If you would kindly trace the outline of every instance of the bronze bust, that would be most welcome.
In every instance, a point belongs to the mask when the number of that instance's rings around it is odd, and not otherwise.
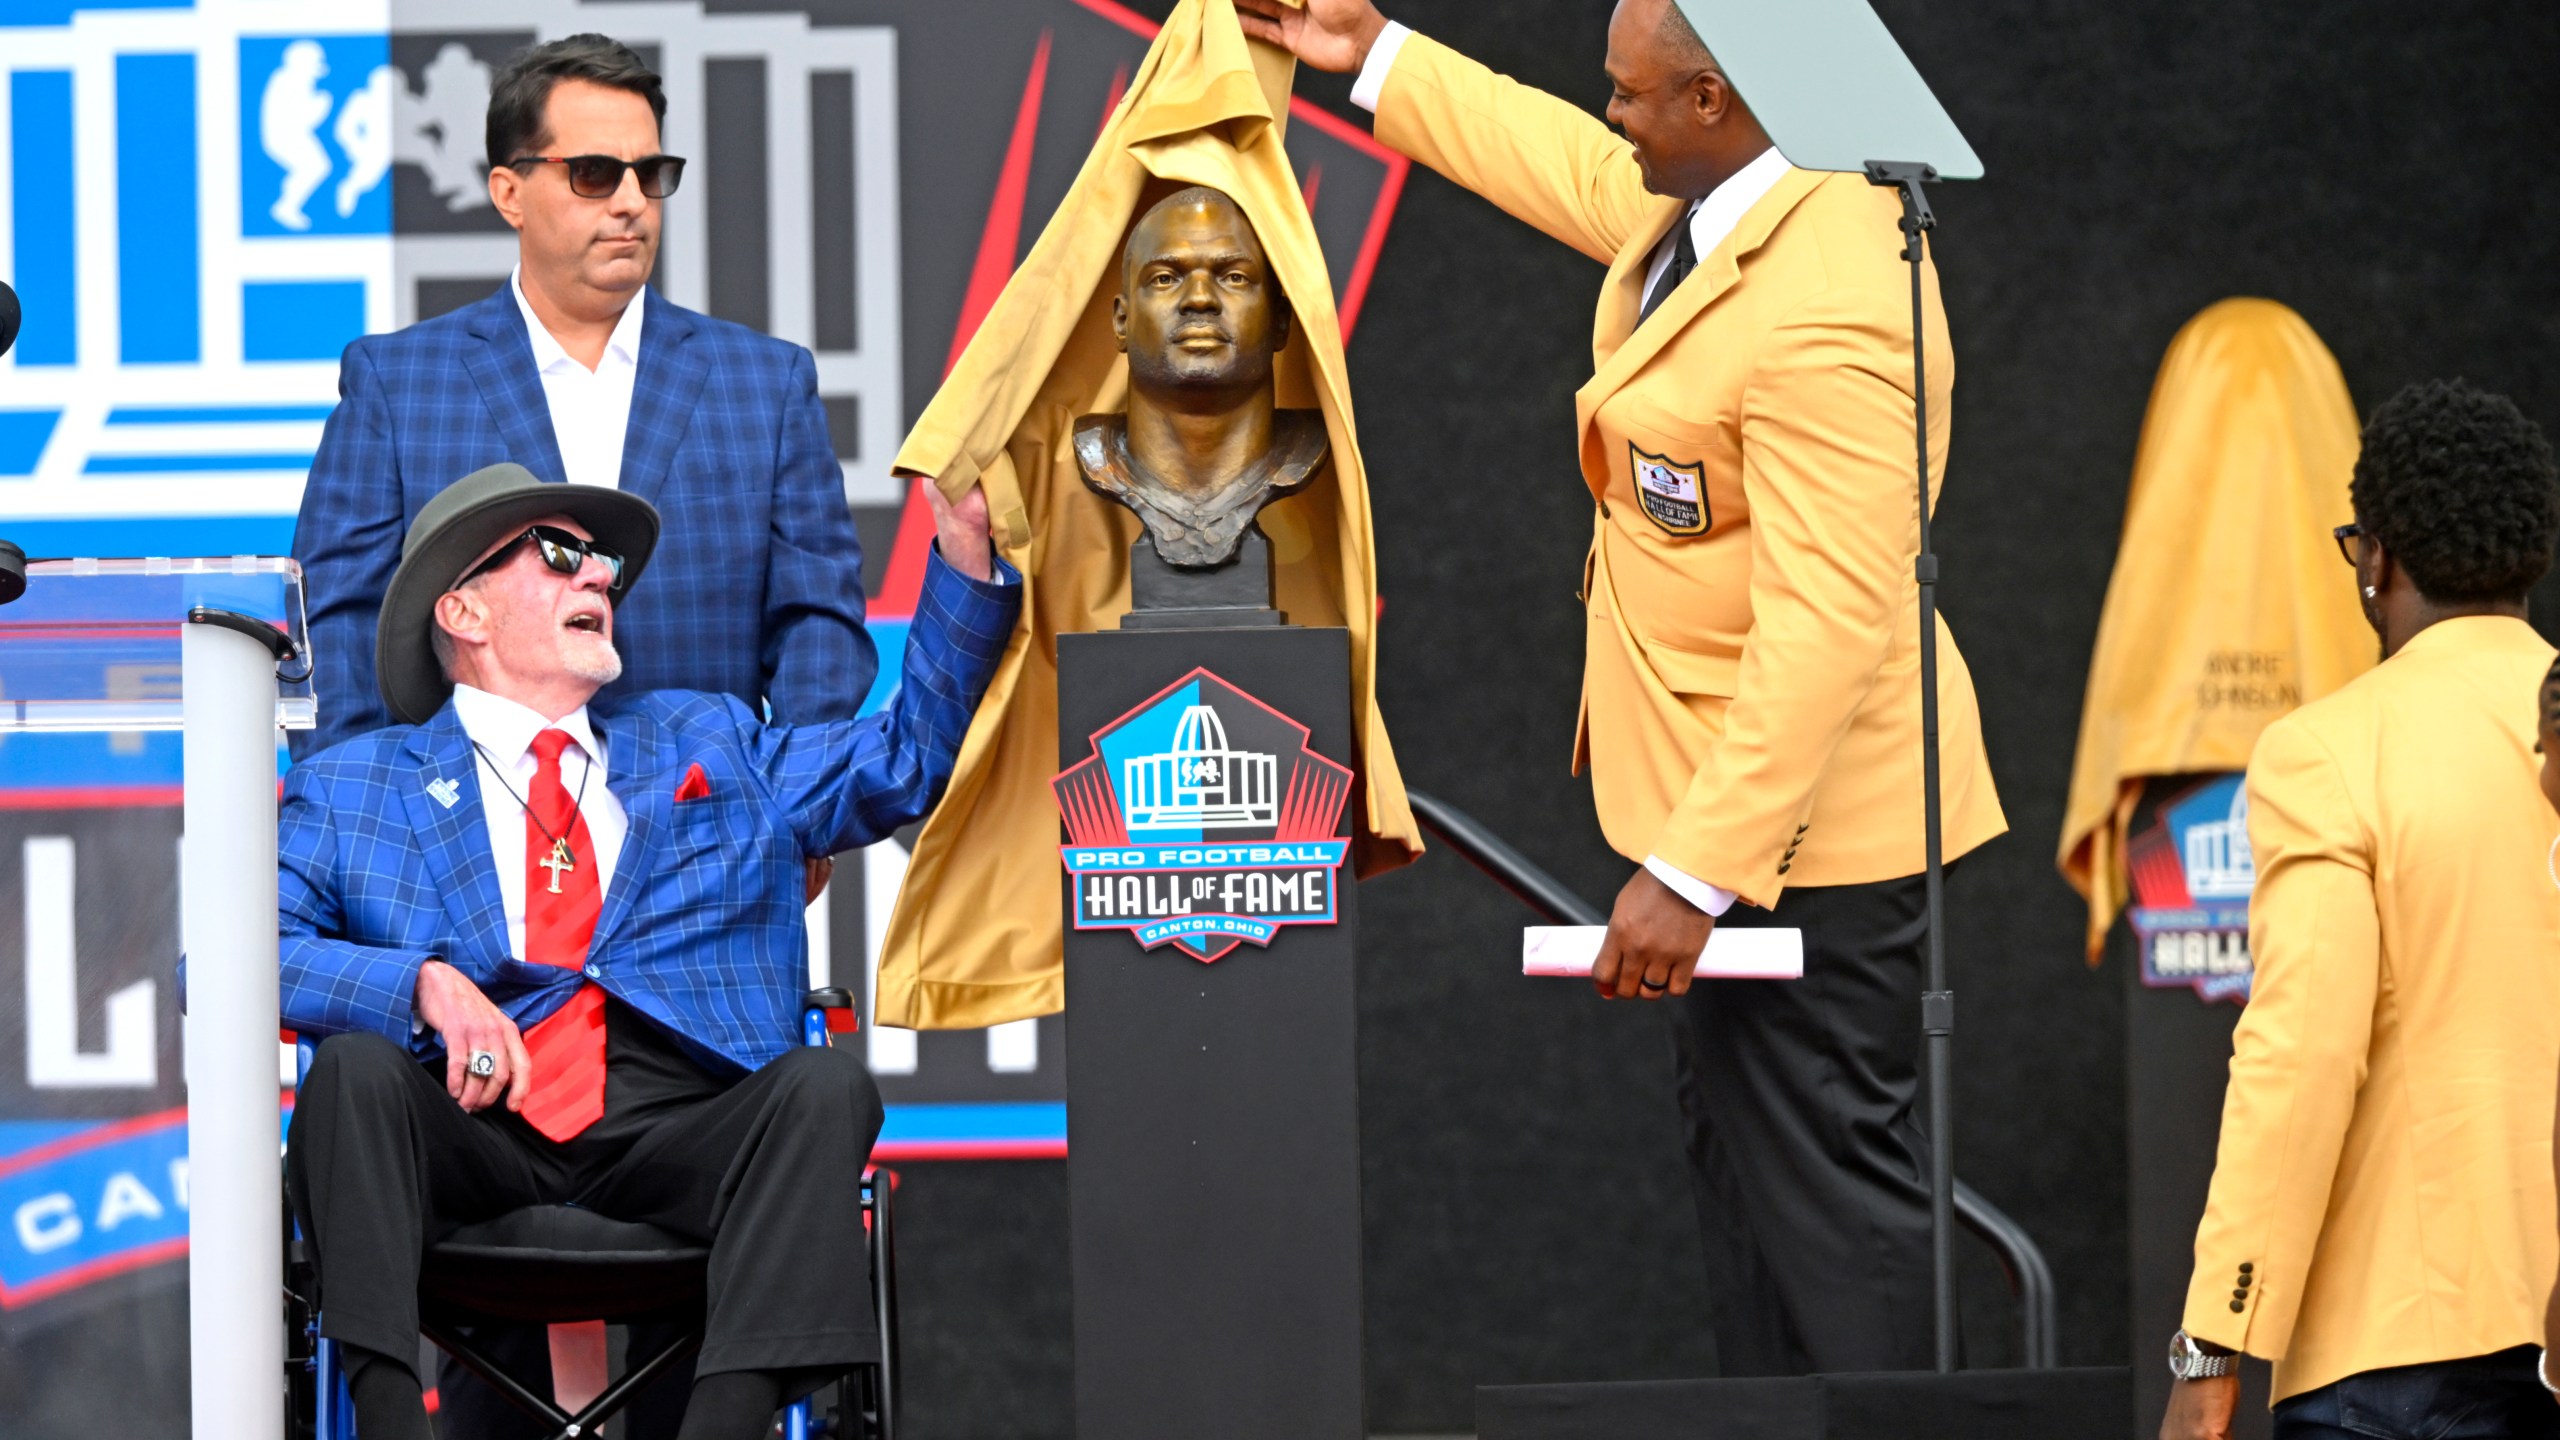
[[[1287,344],[1294,318],[1250,222],[1230,196],[1195,186],[1166,198],[1141,216],[1124,249],[1121,294],[1113,301],[1113,332],[1130,366],[1127,414],[1085,415],[1074,426],[1075,453],[1087,485],[1135,511],[1147,533],[1133,557],[1133,601],[1137,609],[1269,605],[1268,551],[1253,521],[1263,506],[1306,487],[1327,455],[1327,436],[1321,412],[1278,410],[1273,383],[1274,359]],[[1201,577],[1151,575],[1150,559],[1179,573],[1239,569],[1238,584],[1201,585]]]

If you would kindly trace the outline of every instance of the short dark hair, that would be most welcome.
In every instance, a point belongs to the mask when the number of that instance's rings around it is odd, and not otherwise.
[[[1678,68],[1692,74],[1718,68],[1712,55],[1676,0],[1664,0],[1664,16],[1657,29],[1657,43],[1662,47],[1665,57]]]
[[[549,142],[545,114],[549,96],[559,80],[572,79],[633,93],[647,100],[657,123],[663,128],[666,105],[661,79],[631,47],[598,33],[583,33],[526,49],[512,57],[493,83],[484,129],[488,166],[494,170],[523,155],[538,151]]]
[[[2560,470],[2546,436],[2508,399],[2456,380],[2413,383],[2374,410],[2366,425],[2351,482],[2351,501],[2358,521],[2396,560],[2422,595],[2441,604],[2519,600],[2550,567],[2560,532]]]

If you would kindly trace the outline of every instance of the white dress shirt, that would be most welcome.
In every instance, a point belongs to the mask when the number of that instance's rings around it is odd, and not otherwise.
[[[1732,232],[1742,218],[1792,168],[1773,145],[1691,206],[1687,219],[1696,253],[1702,260]],[[1375,114],[1386,79],[1411,29],[1391,20],[1375,40],[1349,96],[1354,104]],[[1722,916],[1737,900],[1732,891],[1690,875],[1657,856],[1647,856],[1643,867],[1687,902],[1710,916]],[[1647,297],[1667,273],[1676,247],[1676,235],[1666,233],[1648,268],[1646,286]]]
[[[636,292],[612,332],[600,361],[592,371],[571,357],[539,319],[524,294],[520,266],[511,273],[509,287],[521,310],[563,464],[565,481],[618,489],[640,349],[646,288]]]
[[[1746,213],[1793,168],[1773,145],[1712,190],[1708,196],[1693,203],[1688,219],[1696,256],[1702,261],[1730,234]],[[1644,293],[1648,301],[1667,273],[1675,252],[1675,234],[1666,234],[1649,265]]]
[[[605,756],[584,706],[555,722],[520,704],[467,685],[455,685],[452,704],[466,734],[487,757],[473,757],[504,910],[510,955],[525,960],[527,821],[523,797],[528,796],[540,763],[530,747],[545,729],[559,728],[572,738],[561,757],[561,782],[578,804],[594,848],[599,894],[608,893],[629,825],[624,808],[608,787]]]

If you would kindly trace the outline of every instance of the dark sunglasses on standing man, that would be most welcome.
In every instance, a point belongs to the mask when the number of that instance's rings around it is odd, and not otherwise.
[[[536,524],[492,552],[490,556],[454,583],[455,590],[506,562],[522,546],[531,541],[548,567],[561,575],[576,576],[586,558],[592,557],[607,567],[610,577],[609,589],[620,592],[625,559],[618,552],[559,528]]]
[[[574,156],[521,156],[507,162],[510,169],[539,164],[563,164],[573,193],[583,198],[608,199],[619,190],[626,169],[637,173],[640,190],[646,198],[663,199],[677,190],[686,162],[683,158],[662,154],[626,161],[614,156],[591,154]]]

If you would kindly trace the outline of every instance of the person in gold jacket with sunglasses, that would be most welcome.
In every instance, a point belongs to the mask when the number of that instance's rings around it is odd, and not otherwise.
[[[1924,859],[1911,279],[1900,257],[1897,202],[1859,177],[1793,169],[1671,0],[1620,0],[1607,29],[1608,123],[1390,22],[1364,0],[1235,0],[1244,29],[1319,69],[1360,72],[1352,99],[1376,113],[1378,138],[1604,265],[1593,337],[1593,374],[1576,398],[1581,478],[1596,504],[1585,576],[1586,668],[1576,768],[1587,767],[1605,838],[1637,867],[1619,895],[1593,978],[1616,998],[1675,999],[1681,1094],[1721,1365],[1728,1376],[1926,1368],[1932,1363],[1927,1141],[1915,1119]],[[1961,856],[2004,830],[1967,666],[1942,623],[1938,638],[1946,854]],[[1715,924],[1799,927],[1807,944],[1802,982],[1688,982]],[[1953,357],[1933,267],[1924,274],[1930,466],[1941,475],[1949,437]]]
[[[2560,476],[2545,438],[2510,402],[2458,382],[2412,385],[2370,417],[2350,490],[2356,522],[2338,529],[2385,658],[2376,668],[2267,728],[2250,760],[2246,789],[2257,881],[2250,911],[2254,990],[2236,1034],[2217,1156],[2181,1330],[2171,1340],[2172,1389],[2163,1440],[2217,1440],[2228,1435],[2238,1390],[2233,1351],[2273,1360],[2277,1439],[2560,1437],[2560,1406],[2536,1379],[2537,1342],[2560,1254],[2552,1149],[2555,1076],[2560,1076],[2560,895],[2547,866],[2554,816],[2533,787],[2535,730],[2528,707],[2555,655],[2525,619],[2527,590],[2548,570],[2560,531]]]

